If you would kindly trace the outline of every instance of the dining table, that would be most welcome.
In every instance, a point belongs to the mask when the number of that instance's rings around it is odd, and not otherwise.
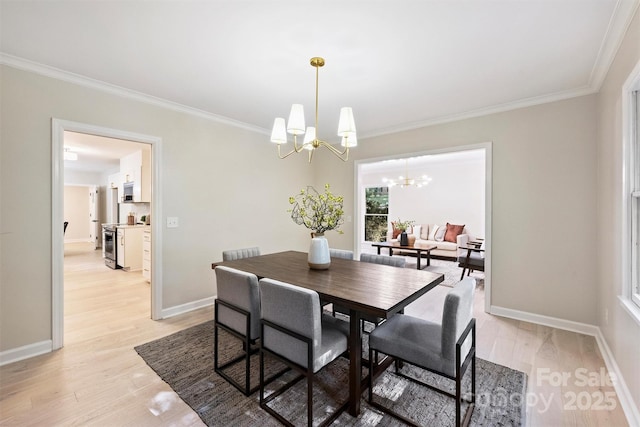
[[[316,291],[323,303],[338,304],[349,310],[350,320],[349,349],[362,349],[361,318],[366,315],[386,319],[403,311],[405,307],[425,294],[444,280],[443,274],[408,268],[404,268],[337,258],[331,258],[330,268],[323,270],[311,269],[308,264],[308,253],[296,251],[286,251],[235,260],[211,263],[214,270],[216,266],[225,266],[252,273],[259,278],[269,278]],[[349,413],[353,416],[358,416],[360,412],[360,399],[362,391],[362,351],[349,351]]]

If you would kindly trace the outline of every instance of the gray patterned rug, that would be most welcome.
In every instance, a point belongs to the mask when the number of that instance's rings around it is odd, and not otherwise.
[[[207,426],[279,426],[278,422],[259,407],[259,391],[246,397],[213,371],[213,320],[134,348],[145,361],[200,417]],[[515,426],[524,425],[527,374],[477,358],[476,383],[477,401],[471,422],[472,426]],[[447,426],[455,424],[454,400],[396,376],[390,368],[376,380],[374,391],[385,404],[425,425],[434,426]],[[320,422],[348,397],[348,360],[340,358],[320,372],[314,386],[314,423]],[[301,381],[270,404],[297,425],[306,424],[306,381]],[[370,407],[363,398],[361,414],[356,419],[344,412],[333,424],[337,426],[389,426],[402,425],[397,420]],[[406,365],[402,371],[426,380],[432,384],[454,391],[453,382]],[[221,333],[221,362],[236,355],[241,348],[238,341],[226,334]],[[257,385],[259,363],[257,355],[252,357],[252,381]],[[278,372],[280,368],[275,361],[266,359],[269,372]],[[464,390],[469,390],[470,369],[465,377]],[[278,379],[269,387],[270,391],[282,383]],[[242,369],[231,373],[241,379]],[[292,374],[288,373],[280,378],[286,381]]]
[[[460,277],[463,269],[459,267],[457,261],[454,261],[435,259],[430,260],[430,266],[424,268],[425,271],[444,274],[444,280],[440,285],[452,287],[458,282],[460,281]],[[479,271],[477,272],[473,272],[469,275],[475,278],[478,286],[484,286],[484,273]],[[405,268],[416,268],[417,261],[416,257],[406,256],[406,264]],[[421,262],[421,266],[426,265],[426,261],[424,258]]]

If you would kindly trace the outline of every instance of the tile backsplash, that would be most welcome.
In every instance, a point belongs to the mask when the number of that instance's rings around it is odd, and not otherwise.
[[[119,203],[119,223],[126,224],[129,213],[133,212],[136,218],[136,223],[141,222],[140,218],[144,215],[148,215],[150,212],[150,203]]]

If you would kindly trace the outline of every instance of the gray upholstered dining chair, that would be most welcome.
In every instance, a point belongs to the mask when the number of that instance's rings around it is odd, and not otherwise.
[[[258,279],[254,274],[223,266],[217,266],[215,270],[217,287],[217,297],[215,301],[214,326],[214,370],[239,390],[247,396],[257,390],[258,386],[251,389],[250,384],[250,356],[258,351],[256,341],[260,336],[260,297]],[[219,329],[222,329],[243,342],[243,353],[220,366],[219,359]],[[226,368],[245,359],[245,372],[244,385],[225,373]]]
[[[261,317],[260,364],[260,406],[285,425],[294,425],[269,406],[269,402],[284,392],[293,384],[303,378],[307,378],[307,410],[308,426],[313,425],[313,375],[348,350],[348,323],[321,313],[319,296],[317,292],[282,282],[265,278],[260,280]],[[264,367],[265,355],[269,355],[284,363],[301,374],[287,384],[265,397],[264,380]],[[328,425],[345,410],[349,402],[346,402],[341,406],[320,425]]]
[[[260,251],[259,247],[249,247],[251,248],[246,248],[231,250],[226,250],[222,252],[223,257],[223,261],[229,261],[251,257],[260,256]]]
[[[475,361],[476,357],[475,320],[472,313],[475,288],[475,279],[467,277],[446,294],[441,323],[436,323],[402,314],[397,314],[375,329],[369,336],[369,358],[377,362],[379,351],[396,359],[396,374],[456,399],[456,426],[468,425],[475,405]],[[456,390],[454,394],[417,380],[401,373],[399,369],[399,360],[438,374],[455,381]],[[461,410],[462,398],[461,385],[463,377],[469,365],[471,365],[471,396],[464,420],[461,420]],[[368,400],[371,405],[411,425],[416,425],[415,422],[373,400],[374,375],[369,375],[369,393]],[[371,369],[374,373],[377,365]]]
[[[360,256],[360,261],[380,264],[393,266],[398,267],[405,267],[406,261],[404,257],[381,255],[366,253],[362,253]]]
[[[354,252],[349,250],[336,249],[330,248],[330,257],[332,258],[336,258],[353,260],[354,258]]]

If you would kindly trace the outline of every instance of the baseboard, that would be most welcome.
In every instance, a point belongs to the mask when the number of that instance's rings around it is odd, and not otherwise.
[[[490,313],[496,315],[509,318],[514,319],[565,330],[579,333],[587,335],[596,336],[599,331],[598,327],[593,325],[547,316],[516,310],[506,308],[492,305]]]
[[[1,366],[15,362],[51,352],[53,348],[52,341],[50,340],[46,340],[6,351],[0,352],[0,366]]]
[[[631,393],[626,384],[623,377],[620,373],[619,368],[607,343],[599,327],[598,332],[595,336],[599,348],[608,370],[610,372],[614,373],[616,377],[614,385],[619,400],[630,426],[640,426],[640,411],[632,397]]]
[[[162,310],[162,319],[164,319],[172,317],[205,307],[214,305],[215,297],[210,297],[180,305],[168,308]]]
[[[619,401],[627,420],[631,426],[640,426],[640,412],[634,401],[612,353],[599,327],[598,326],[541,315],[506,308],[497,306],[491,306],[491,314],[518,320],[583,334],[593,336],[596,340],[599,349],[608,371],[614,374],[617,379],[614,383],[614,387]]]

